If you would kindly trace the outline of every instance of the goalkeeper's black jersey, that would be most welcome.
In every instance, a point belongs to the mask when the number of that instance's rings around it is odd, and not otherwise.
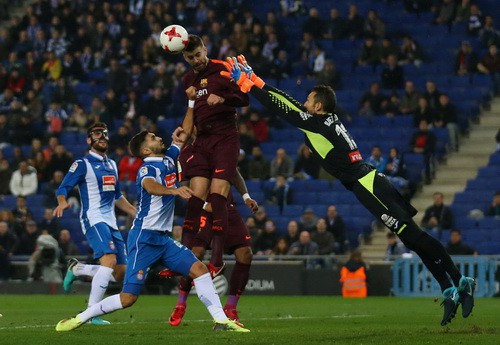
[[[314,157],[318,159],[323,168],[329,173],[338,179],[349,188],[351,184],[372,170],[372,167],[365,163],[352,136],[348,132],[336,114],[314,115],[308,114],[304,106],[282,91],[266,84],[262,90],[254,86],[250,92],[254,96],[269,110],[273,112],[301,130],[305,133],[305,142],[312,152]]]

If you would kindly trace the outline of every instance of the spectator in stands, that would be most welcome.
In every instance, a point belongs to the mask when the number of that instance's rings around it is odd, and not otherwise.
[[[32,166],[37,172],[37,177],[38,181],[43,181],[43,182],[47,181],[46,174],[47,163],[43,154],[43,152],[39,151],[37,151],[34,157],[29,159],[28,161],[30,166]]]
[[[7,87],[13,91],[15,95],[15,96],[20,97],[22,96],[25,90],[26,84],[26,79],[21,75],[19,69],[17,68],[13,68],[15,69],[12,69],[8,77],[7,83]]]
[[[500,191],[497,191],[493,197],[491,204],[488,208],[485,213],[486,216],[489,216],[500,217]]]
[[[43,105],[41,97],[33,90],[29,90],[26,94],[26,99],[22,108],[25,113],[29,115],[30,118],[34,121],[39,121],[42,119],[43,109]]]
[[[320,170],[320,166],[316,160],[311,156],[311,152],[309,148],[303,143],[298,150],[298,158],[294,165],[294,169],[293,174],[294,178],[303,179],[318,179]]]
[[[432,174],[433,166],[432,167],[434,157],[436,142],[437,140],[435,134],[430,131],[428,123],[424,120],[419,122],[419,127],[418,131],[414,132],[409,142],[411,150],[414,153],[422,154],[424,158],[425,164],[425,182],[430,185],[431,179]]]
[[[293,177],[293,172],[294,168],[293,166],[293,162],[286,152],[284,148],[279,148],[276,152],[276,156],[271,162],[270,169],[270,173],[271,179],[275,179],[280,175],[284,176],[287,180]]]
[[[483,25],[483,16],[477,4],[471,4],[470,10],[470,14],[467,20],[467,31],[470,35],[475,36],[477,36]]]
[[[448,95],[444,93],[440,95],[439,104],[434,113],[433,126],[437,128],[447,128],[448,130],[450,141],[450,150],[454,151],[458,151],[459,147],[459,136],[458,117],[457,110],[454,104],[451,103]]]
[[[330,205],[327,209],[327,213],[325,219],[327,227],[327,231],[331,233],[334,237],[335,245],[334,250],[336,254],[344,254],[347,248],[348,242],[346,237],[346,233],[345,224],[341,215],[337,211],[336,205]]]
[[[255,145],[252,149],[252,157],[248,164],[248,175],[249,179],[257,179],[264,180],[269,178],[270,172],[270,164],[268,160],[264,156],[260,147]]]
[[[370,35],[365,37],[357,63],[359,65],[364,65],[362,66],[369,65],[374,66],[380,63],[380,48],[376,42],[374,37]]]
[[[333,89],[338,90],[342,88],[342,79],[341,75],[336,66],[333,60],[326,58],[324,67],[322,71],[317,74],[318,83],[331,86]]]
[[[255,139],[253,131],[249,129],[248,125],[245,123],[240,123],[239,122],[238,129],[240,136],[240,147],[246,152],[250,152],[252,148],[253,147],[259,143],[255,140]]]
[[[307,66],[308,76],[313,78],[317,78],[317,77],[321,72],[324,68],[325,64],[325,51],[321,48],[319,44],[316,44],[313,49],[311,54],[309,56],[308,64]]]
[[[402,89],[404,84],[404,72],[401,66],[398,65],[398,60],[396,55],[389,55],[387,59],[387,63],[382,71],[381,76],[381,82],[382,88],[394,90],[395,89]]]
[[[23,232],[19,236],[19,245],[16,251],[16,255],[32,255],[36,248],[36,244],[38,236],[40,235],[36,222],[32,220],[27,221]]]
[[[109,70],[106,79],[108,89],[113,89],[116,93],[118,97],[125,93],[128,78],[128,74],[126,70],[122,67],[116,59],[110,59],[110,65]]]
[[[383,173],[385,174],[388,179],[399,192],[408,200],[410,199],[414,192],[413,187],[410,183],[405,177],[406,175],[399,151],[395,146],[390,149],[388,160],[387,158],[387,164]]]
[[[385,171],[387,162],[386,161],[382,154],[381,148],[378,146],[373,146],[371,151],[371,155],[366,161],[366,163],[372,165],[377,171],[378,172],[382,173]]]
[[[72,108],[72,110],[67,123],[67,128],[74,131],[83,132],[85,131],[89,124],[89,116],[84,109],[81,104],[75,103]]]
[[[56,136],[60,135],[63,130],[65,123],[69,117],[65,110],[62,107],[58,100],[53,100],[50,105],[50,107],[45,114],[45,119],[48,124],[47,128],[47,132],[51,135],[56,135]]]
[[[390,95],[389,99],[384,102],[382,107],[384,115],[389,118],[394,118],[398,113],[399,115],[399,110],[401,106],[401,104],[399,96],[397,92],[393,90],[391,94]]]
[[[319,247],[317,243],[311,240],[311,236],[310,232],[306,231],[301,231],[299,236],[299,240],[295,242],[290,246],[288,254],[293,255],[319,255]]]
[[[50,162],[48,163],[46,172],[47,176],[53,176],[54,172],[58,170],[64,171],[68,170],[72,163],[72,155],[67,150],[65,146],[60,144],[55,147],[54,152],[51,157]]]
[[[313,209],[309,207],[304,210],[303,214],[300,218],[299,223],[299,227],[301,231],[305,230],[306,231],[311,232],[315,229],[318,218]]]
[[[418,107],[419,103],[420,94],[415,88],[414,82],[410,80],[406,80],[405,85],[404,92],[402,96],[401,101],[399,108],[399,113],[404,114],[414,114]]]
[[[21,146],[25,145],[29,145],[31,142],[31,138],[36,137],[40,137],[40,134],[36,126],[33,121],[28,114],[24,113],[20,113],[19,117],[14,125],[11,134],[11,140],[12,144]],[[22,103],[16,103],[20,105]]]
[[[118,147],[125,148],[125,150],[128,146],[128,143],[132,137],[128,129],[125,125],[121,125],[123,126],[118,127],[118,129],[116,133],[115,133],[110,136],[110,145],[109,145],[111,150],[115,150]]]
[[[118,166],[119,176],[119,180],[122,182],[132,183],[132,184],[136,182],[137,173],[143,162],[142,158],[132,156],[128,154],[125,154],[120,161]]]
[[[48,41],[47,46],[47,51],[52,53],[52,52],[60,59],[62,59],[66,51],[68,46],[68,42],[62,37],[61,32],[57,29],[52,29],[51,32],[51,37]]]
[[[316,225],[316,230],[311,233],[311,239],[318,244],[318,254],[323,255],[328,255],[334,252],[335,246],[335,239],[332,233],[327,231],[327,224],[324,218],[318,218]]]
[[[495,28],[494,21],[492,16],[486,16],[484,22],[483,28],[479,32],[479,37],[482,47],[486,48],[491,46],[493,44],[498,47],[500,44],[500,32]]]
[[[9,88],[5,88],[3,92],[2,97],[0,97],[0,113],[7,115],[14,113],[19,109],[20,109],[21,105],[22,105],[15,95],[13,91]]]
[[[63,59],[62,64],[63,69],[62,74],[67,78],[69,82],[78,82],[84,80],[84,72],[83,68],[79,59],[75,59],[72,53],[66,52]]]
[[[154,87],[152,97],[146,100],[144,104],[144,113],[148,118],[154,122],[156,122],[159,117],[165,117],[167,112],[167,108],[169,101],[167,97],[163,94],[163,90],[159,87]]]
[[[299,225],[296,220],[292,220],[288,222],[287,229],[287,233],[283,238],[286,242],[288,246],[288,247],[293,243],[299,240]]]
[[[351,4],[349,7],[347,19],[345,25],[345,34],[350,40],[354,40],[363,36],[364,30],[364,19],[358,12],[358,8],[355,4]]]
[[[8,118],[6,114],[0,113],[0,148],[4,148],[2,147],[7,146],[10,144],[10,135],[11,127],[9,123]],[[1,105],[1,100],[0,103]]]
[[[281,12],[282,16],[286,17],[290,15],[293,16],[301,15],[304,13],[303,2],[302,0],[280,0],[280,2]]]
[[[325,39],[329,39],[336,40],[341,39],[345,36],[345,32],[346,22],[337,8],[331,8],[329,18],[325,24],[326,30],[324,36]]]
[[[54,238],[58,238],[61,228],[61,226],[58,218],[54,217],[52,208],[45,208],[44,213],[42,220],[38,223],[38,228],[42,231],[46,231],[50,235],[54,237]],[[55,192],[51,198],[55,199]]]
[[[398,53],[398,49],[394,44],[391,38],[389,37],[385,37],[382,39],[382,43],[380,47],[380,63],[385,64],[387,63],[387,59],[389,55],[397,55]]]
[[[420,96],[418,100],[418,105],[416,109],[413,114],[413,127],[418,127],[420,122],[425,121],[429,124],[431,124],[434,117],[434,110],[430,108],[427,98],[424,96]]]
[[[265,224],[264,231],[258,236],[256,240],[254,249],[257,255],[267,255],[272,254],[273,249],[276,245],[278,241],[278,236],[276,232],[276,226],[273,220],[267,220]]]
[[[118,98],[114,90],[112,89],[108,89],[105,94],[103,102],[109,114],[116,119],[122,119],[122,103],[121,99]]]
[[[59,265],[59,255],[60,249],[57,240],[47,234],[41,234],[37,240],[37,248],[30,258],[29,263],[29,276],[36,280],[43,280],[44,282],[55,283],[62,283],[62,274]]]
[[[384,37],[385,33],[385,24],[380,18],[376,10],[372,9],[370,9],[367,14],[367,17],[364,23],[364,27],[365,35],[366,36],[370,35],[378,39]]]
[[[439,239],[441,238],[441,234],[443,230],[450,229],[454,226],[454,218],[450,207],[444,204],[444,196],[441,192],[437,192],[433,194],[433,205],[427,208],[421,222],[421,227],[430,232]]]
[[[9,162],[5,159],[3,157],[1,150],[0,151],[0,196],[3,196],[11,193],[10,190],[10,182],[12,174],[12,170],[11,170]]]
[[[386,234],[387,240],[387,246],[386,250],[385,261],[390,261],[394,260],[396,256],[400,256],[403,254],[408,252],[407,248],[405,246],[392,231]]]
[[[70,230],[64,229],[59,233],[58,239],[58,243],[61,250],[62,254],[65,258],[68,257],[72,257],[78,255],[80,255],[80,252],[78,248],[74,242],[71,238]]]
[[[456,53],[454,70],[457,75],[462,76],[468,75],[477,71],[478,57],[476,53],[472,49],[472,47],[469,41],[462,41],[460,50]]]
[[[265,208],[263,206],[259,206],[258,210],[257,211],[253,217],[254,219],[256,228],[260,230],[261,233],[264,230],[266,222],[269,220],[267,216]]]
[[[303,32],[310,32],[313,37],[316,40],[322,39],[325,31],[325,24],[323,20],[320,16],[318,9],[312,6],[309,10],[309,14],[304,23],[303,28]]]
[[[250,113],[249,121],[247,123],[247,127],[253,132],[255,139],[259,142],[263,142],[268,140],[269,134],[269,128],[265,120],[261,118],[259,114],[256,110],[252,110]]]
[[[283,208],[288,204],[292,203],[293,197],[293,191],[288,183],[286,178],[282,175],[278,175],[275,180],[275,184],[271,192],[271,198],[270,202],[274,204],[279,206],[280,212],[281,213],[283,212]]]
[[[274,255],[287,255],[289,250],[289,245],[285,239],[284,238],[280,238],[277,243],[275,247],[273,248],[272,253]]]
[[[10,182],[10,190],[13,195],[18,196],[26,196],[31,195],[36,193],[38,186],[37,173],[35,169],[29,165],[27,161],[23,161],[19,163],[19,169],[15,170],[12,175]]]
[[[273,60],[269,67],[270,71],[269,76],[279,81],[283,79],[288,79],[292,72],[292,64],[289,58],[286,50],[280,49],[277,55],[277,58]]]
[[[436,17],[433,22],[436,24],[451,24],[454,18],[455,14],[455,4],[454,0],[442,0],[442,2],[438,8],[436,8],[435,13],[437,14]]]
[[[33,216],[32,213],[27,206],[26,197],[22,196],[18,196],[16,200],[16,208],[12,209],[12,214],[14,218],[13,229],[18,236],[24,231],[26,224],[29,220],[33,220]]]
[[[470,15],[471,9],[471,1],[469,0],[461,0],[457,2],[455,14],[455,20],[453,20],[457,23],[466,23]]]
[[[251,237],[251,247],[255,249],[255,244],[256,240],[262,231],[263,230],[259,228],[256,226],[255,217],[251,216],[247,218],[245,223]]]
[[[422,64],[423,57],[423,53],[421,48],[419,44],[409,35],[405,35],[402,42],[399,53],[399,64],[413,64],[418,67]]]
[[[58,58],[54,52],[49,52],[46,60],[43,64],[42,67],[42,71],[43,75],[47,80],[52,81],[56,81],[61,77],[62,73],[62,63],[60,59]]]
[[[276,58],[277,54],[280,49],[280,45],[279,43],[277,34],[275,32],[271,32],[267,34],[267,38],[262,49],[262,55],[265,59],[266,57],[267,62],[271,62]],[[308,32],[307,35],[311,36]],[[304,36],[307,36],[305,32]]]
[[[466,244],[462,243],[462,237],[461,232],[458,228],[453,228],[450,233],[450,239],[446,247],[446,251],[447,251],[449,255],[472,255],[477,256],[478,252],[473,248]]]
[[[494,44],[489,46],[488,53],[482,58],[477,67],[480,73],[486,74],[490,76],[493,82],[494,89],[495,95],[500,95],[500,54],[498,51],[498,46]]]
[[[12,256],[16,250],[19,242],[17,237],[14,232],[9,230],[8,223],[4,221],[0,221],[0,282],[8,280],[10,275],[10,261]]]
[[[364,94],[361,99],[360,104],[360,108],[368,109],[370,114],[371,115],[382,114],[382,103],[386,100],[386,96],[382,94],[380,90],[379,83],[373,82],[370,86],[369,91]]]
[[[439,98],[441,94],[441,93],[438,89],[436,83],[433,81],[427,81],[426,84],[426,90],[424,94],[428,102],[429,106],[431,109],[435,109],[438,107],[439,103]]]

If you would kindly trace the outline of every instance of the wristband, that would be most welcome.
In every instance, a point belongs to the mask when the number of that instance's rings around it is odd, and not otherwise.
[[[242,197],[245,203],[248,199],[251,199],[250,195],[248,194],[250,193],[246,193],[242,195]]]
[[[202,208],[204,210],[206,210],[206,208],[208,204],[208,202],[205,202]]]
[[[188,103],[188,107],[190,108],[194,108],[195,101],[193,100],[189,100]]]

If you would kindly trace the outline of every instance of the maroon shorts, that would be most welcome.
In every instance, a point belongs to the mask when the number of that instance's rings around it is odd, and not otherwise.
[[[197,138],[192,146],[191,152],[185,154],[180,159],[183,171],[183,178],[188,179],[195,177],[204,177],[208,179],[216,178],[228,181],[232,181],[235,175],[238,161],[240,146],[239,135],[233,133],[226,135],[219,135],[201,136]]]
[[[243,247],[251,247],[251,239],[247,227],[238,211],[232,207],[228,207],[228,219],[229,225],[228,230],[225,236],[224,245],[225,254],[233,254],[236,249]],[[212,223],[211,221],[211,217],[206,217],[206,213],[204,212],[200,221],[200,230],[197,234],[193,242],[193,247],[202,247],[209,250],[213,234],[211,228]]]

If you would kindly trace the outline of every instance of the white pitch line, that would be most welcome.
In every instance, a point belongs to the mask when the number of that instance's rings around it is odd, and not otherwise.
[[[351,315],[344,314],[340,315],[334,315],[321,317],[305,316],[297,316],[287,315],[282,317],[254,318],[251,320],[260,321],[269,321],[273,320],[278,321],[299,320],[316,319],[329,319],[352,318],[358,318],[369,317],[372,315]],[[55,327],[54,323],[50,325],[30,325],[18,326],[4,327],[0,327],[0,330],[23,329],[49,328]],[[147,324],[153,322],[148,322],[142,321],[140,322],[130,321],[128,322],[113,322],[112,325],[142,324]],[[185,319],[184,322],[196,322],[194,323],[203,322],[212,322],[212,320],[206,319],[195,319],[193,320]]]

